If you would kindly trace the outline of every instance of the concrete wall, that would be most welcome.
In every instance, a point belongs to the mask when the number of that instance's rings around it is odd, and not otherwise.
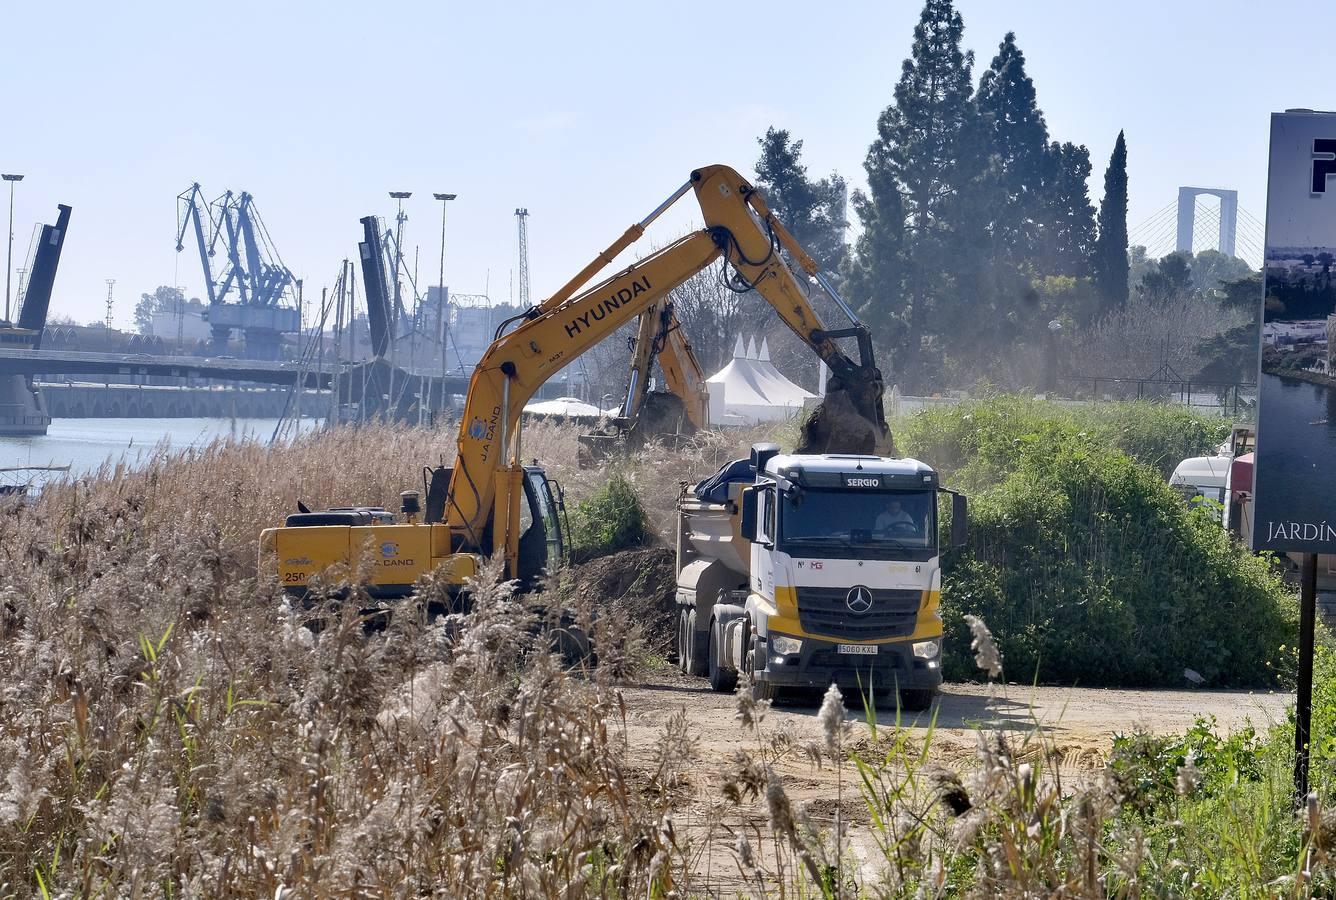
[[[275,418],[283,414],[288,394],[288,388],[244,388],[214,387],[182,388],[173,386],[76,384],[50,383],[39,386],[51,416],[55,418],[159,418],[204,417]],[[302,410],[307,415],[320,413],[328,409],[330,394],[307,391],[302,398]]]

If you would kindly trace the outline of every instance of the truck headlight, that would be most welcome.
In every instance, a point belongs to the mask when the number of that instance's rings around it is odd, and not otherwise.
[[[785,655],[797,654],[801,652],[802,641],[796,638],[780,635],[769,635],[769,643],[771,651],[776,654]]]
[[[940,649],[940,643],[936,639],[927,641],[917,642],[912,645],[912,652],[915,657],[927,660],[933,660],[939,655]]]

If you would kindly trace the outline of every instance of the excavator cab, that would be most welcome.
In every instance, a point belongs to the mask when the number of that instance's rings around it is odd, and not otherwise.
[[[568,523],[564,518],[565,505],[560,486],[547,478],[543,469],[537,466],[525,466],[523,483],[524,493],[520,506],[520,531],[516,574],[523,589],[532,589],[537,586],[545,572],[566,559],[569,545]]]
[[[569,523],[565,513],[564,493],[559,483],[547,477],[545,471],[536,464],[524,467],[523,496],[520,506],[520,532],[516,575],[525,589],[537,586],[545,570],[550,570],[568,558],[570,545]],[[445,522],[449,483],[453,472],[452,466],[424,467],[425,508],[423,521],[428,524]]]

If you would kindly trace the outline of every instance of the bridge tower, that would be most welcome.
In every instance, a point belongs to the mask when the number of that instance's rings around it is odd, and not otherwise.
[[[1235,256],[1238,213],[1238,192],[1234,190],[1183,186],[1179,188],[1176,250],[1193,253],[1194,229],[1197,199],[1201,195],[1215,196],[1220,200],[1217,250],[1228,256]]]
[[[70,206],[60,205],[56,225],[41,225],[37,248],[29,268],[29,280],[16,325],[0,328],[0,350],[33,350],[39,348],[47,317],[51,295],[71,211]],[[30,376],[14,374],[0,376],[0,435],[45,435],[51,420],[44,399]]]

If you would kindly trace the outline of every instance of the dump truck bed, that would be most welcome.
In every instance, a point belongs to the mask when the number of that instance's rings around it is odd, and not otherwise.
[[[725,503],[711,503],[697,497],[687,488],[678,499],[678,571],[697,559],[717,560],[745,580],[748,574],[750,562],[750,543],[741,537],[740,501],[742,490],[748,485],[740,482],[729,485],[729,500]]]

